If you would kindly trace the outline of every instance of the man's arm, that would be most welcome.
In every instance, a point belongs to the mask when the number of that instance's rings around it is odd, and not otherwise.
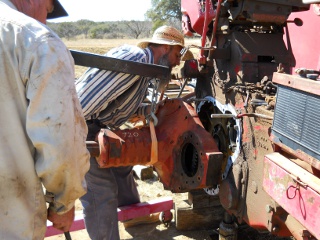
[[[54,200],[52,208],[57,214],[61,214],[69,212],[74,206],[74,201],[86,193],[86,185],[84,177],[89,168],[89,154],[86,148],[85,140],[87,133],[87,129],[74,85],[74,70],[73,61],[69,52],[62,42],[53,36],[47,38],[48,44],[44,43],[39,45],[35,50],[33,54],[33,59],[30,59],[30,73],[26,93],[29,103],[27,111],[27,132],[35,149],[35,169],[46,190],[54,194]]]

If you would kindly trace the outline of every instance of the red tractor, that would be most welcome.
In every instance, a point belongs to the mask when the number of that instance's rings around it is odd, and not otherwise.
[[[267,230],[274,235],[282,237],[292,236],[296,239],[320,239],[320,129],[318,125],[320,117],[320,30],[320,4],[312,1],[288,0],[181,0],[182,18],[182,27],[186,36],[201,35],[201,46],[192,46],[200,49],[199,58],[186,60],[176,76],[186,80],[196,80],[195,95],[167,100],[150,121],[149,127],[120,130],[113,132],[102,130],[97,137],[98,144],[88,145],[91,155],[97,156],[101,167],[122,166],[139,164],[153,165],[166,189],[176,192],[186,192],[196,189],[204,189],[207,194],[219,196],[221,204],[226,211],[220,230],[220,239],[236,239],[236,231],[229,227],[236,223],[245,223],[258,230]],[[170,73],[156,66],[138,66],[128,62],[117,64],[111,59],[105,59],[103,65],[99,57],[98,64],[110,67],[127,65],[118,70],[129,69],[128,73],[133,73],[162,79],[170,78]],[[76,58],[77,53],[73,53],[77,63],[90,66],[91,60],[85,63]],[[157,102],[153,91],[151,103]]]
[[[276,236],[293,236],[297,239],[320,239],[320,129],[318,125],[320,117],[320,30],[320,4],[315,1],[283,0],[274,1],[270,0],[181,0],[183,32],[186,36],[201,35],[201,45],[199,58],[185,62],[182,75],[187,78],[196,76],[196,111],[206,131],[210,133],[223,157],[219,185],[206,188],[209,194],[218,194],[222,205],[229,214],[224,221],[235,220],[239,223],[244,222],[256,229],[267,230]],[[198,75],[194,74],[195,60],[198,67]]]

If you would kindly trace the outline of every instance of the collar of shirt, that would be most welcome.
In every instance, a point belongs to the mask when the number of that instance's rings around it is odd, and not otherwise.
[[[154,57],[153,53],[150,48],[146,48],[142,50],[145,52],[147,60],[147,63],[154,64]]]

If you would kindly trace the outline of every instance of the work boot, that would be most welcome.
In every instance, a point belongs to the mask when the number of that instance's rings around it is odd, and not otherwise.
[[[127,228],[133,227],[138,225],[147,224],[155,223],[160,222],[159,217],[160,213],[155,213],[153,214],[152,214],[135,218],[133,219],[127,220],[123,222],[124,227]]]

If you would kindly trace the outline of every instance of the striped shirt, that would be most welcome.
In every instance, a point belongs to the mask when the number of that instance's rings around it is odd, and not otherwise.
[[[86,120],[97,119],[102,123],[111,128],[117,128],[127,121],[129,117],[133,115],[146,97],[148,85],[150,78],[142,77],[138,75],[127,74],[119,72],[110,71],[97,69],[98,68],[89,68],[76,82],[76,88],[80,102],[82,106],[84,115]],[[153,55],[150,49],[142,49],[136,46],[125,45],[112,49],[104,55],[106,56],[121,59],[145,63],[153,64]]]

